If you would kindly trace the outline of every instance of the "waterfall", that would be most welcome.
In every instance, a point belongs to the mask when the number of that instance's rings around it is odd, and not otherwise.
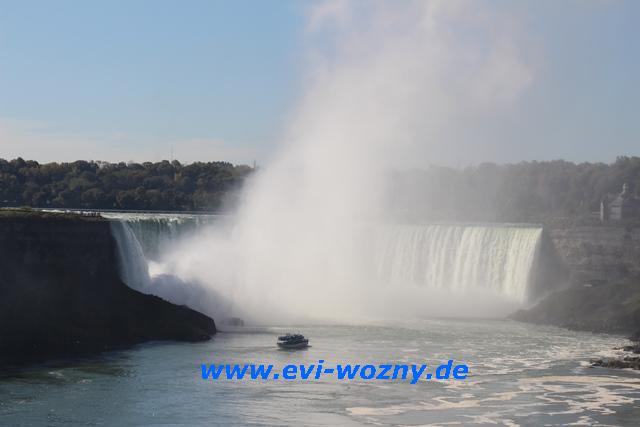
[[[229,317],[232,304],[224,295],[219,294],[213,289],[204,287],[196,281],[185,281],[176,275],[155,271],[153,267],[157,267],[162,264],[150,259],[148,254],[157,254],[165,245],[170,243],[177,244],[179,240],[192,235],[196,229],[208,223],[207,221],[189,221],[182,218],[171,218],[166,215],[154,218],[152,214],[145,214],[146,218],[141,218],[137,215],[123,214],[110,214],[110,220],[111,232],[116,242],[119,272],[121,280],[130,287],[141,292],[158,296],[175,304],[188,306],[213,317]]]
[[[110,222],[112,235],[116,241],[117,247],[118,262],[121,280],[131,288],[144,292],[148,292],[150,283],[150,279],[148,263],[141,245],[138,239],[126,221],[113,220]]]
[[[322,240],[322,236],[310,237],[318,246],[309,246],[302,259],[311,262],[305,263],[282,259],[273,251],[262,259],[235,241],[235,235],[228,223],[219,222],[210,227],[211,219],[197,222],[192,219],[159,217],[147,213],[145,218],[130,216],[111,220],[112,232],[117,243],[121,278],[128,286],[146,293],[152,293],[179,304],[188,304],[210,314],[221,312],[219,302],[225,299],[225,307],[236,307],[234,314],[246,314],[241,311],[248,306],[251,313],[266,305],[277,311],[292,307],[304,314],[318,308],[317,316],[325,313],[328,305],[337,313],[349,314],[358,308],[362,314],[383,315],[391,298],[403,302],[397,306],[408,315],[499,316],[508,314],[526,302],[530,294],[530,282],[542,236],[542,226],[501,224],[479,225],[457,224],[397,225],[359,224],[340,241]],[[301,305],[300,295],[313,295],[308,306]],[[247,270],[258,275],[243,275]],[[252,264],[256,259],[265,263]],[[336,302],[335,295],[342,295]]]
[[[163,252],[178,240],[187,238],[194,235],[203,226],[221,221],[222,215],[163,214],[137,213],[123,213],[109,212],[101,215],[114,221],[123,223],[135,237],[146,258],[153,261],[159,261]]]
[[[374,258],[377,280],[395,286],[416,286],[450,290],[460,294],[472,290],[483,290],[517,302],[524,302],[527,296],[527,288],[542,231],[541,227],[504,226],[489,225],[485,226],[469,225],[392,225],[377,227],[374,236],[375,241]]]

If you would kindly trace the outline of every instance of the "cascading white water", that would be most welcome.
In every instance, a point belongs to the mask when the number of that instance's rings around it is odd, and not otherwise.
[[[320,260],[316,265],[327,270],[299,280],[295,289],[266,278],[255,284],[247,283],[242,275],[224,275],[223,268],[236,271],[247,263],[241,249],[233,254],[201,251],[213,239],[209,233],[216,225],[202,223],[187,235],[179,237],[156,225],[157,219],[137,219],[133,228],[129,219],[112,220],[112,229],[118,245],[122,279],[132,288],[158,295],[178,303],[200,301],[205,290],[231,299],[231,305],[241,310],[257,297],[255,285],[269,290],[269,305],[282,304],[282,313],[292,308],[302,309],[305,303],[313,304],[314,298],[301,300],[297,296],[323,291],[325,295],[344,295],[348,299],[366,292],[373,302],[363,311],[374,316],[380,308],[377,303],[395,295],[400,300],[415,300],[445,298],[449,295],[466,297],[474,301],[474,315],[496,315],[493,309],[482,310],[482,306],[507,303],[509,311],[526,302],[529,282],[542,231],[540,226],[439,224],[421,225],[362,225],[350,238],[356,255],[346,263]],[[156,242],[173,239],[175,248],[160,258],[159,265],[148,260],[140,242],[141,237]],[[172,280],[164,280],[160,286],[156,276],[150,277],[149,270],[150,263]],[[423,314],[444,315],[444,306],[439,312],[432,307]],[[346,301],[336,301],[349,306],[347,311],[355,313],[357,306]],[[447,307],[451,315],[465,315],[454,307]],[[354,294],[346,294],[345,286],[353,287]],[[197,297],[189,297],[188,293],[197,289]],[[410,312],[420,314],[420,307]],[[291,264],[291,272],[295,271],[296,265]],[[146,230],[141,236],[135,231]],[[222,251],[231,247],[223,244]]]
[[[503,135],[503,122],[533,80],[534,70],[525,49],[520,49],[510,19],[492,19],[481,9],[447,1],[377,2],[363,7],[357,2],[312,3],[304,57],[310,59],[302,90],[273,151],[262,168],[245,183],[236,216],[236,229],[231,236],[213,232],[204,237],[199,232],[162,255],[160,272],[179,277],[185,284],[194,281],[231,298],[235,306],[266,322],[297,320],[310,317],[338,321],[358,317],[445,315],[501,316],[518,307],[526,294],[527,278],[535,253],[536,231],[488,226],[481,229],[462,226],[368,226],[398,219],[396,195],[422,202],[422,189],[399,185],[393,177],[395,172],[441,162],[461,164],[492,158],[480,143],[495,134]],[[506,304],[499,313],[494,304],[499,300]],[[450,28],[461,28],[460,38]],[[506,145],[491,146],[502,151]]]
[[[393,225],[377,227],[375,237],[374,261],[378,280],[397,286],[405,286],[410,285],[449,290],[461,293],[471,290],[483,290],[522,303],[526,297],[528,283],[542,229],[538,227],[448,225]]]
[[[155,261],[159,260],[162,252],[170,248],[177,241],[193,235],[196,231],[206,225],[221,222],[222,215],[188,214],[165,214],[108,212],[101,215],[107,218],[124,223],[135,236],[147,259]]]
[[[144,292],[149,292],[150,284],[149,266],[143,249],[137,237],[126,221],[113,220],[110,222],[112,234],[116,242],[118,251],[118,260],[121,280],[131,288]]]

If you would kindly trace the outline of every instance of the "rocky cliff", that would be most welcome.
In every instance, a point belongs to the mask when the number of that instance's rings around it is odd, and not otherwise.
[[[574,285],[588,285],[595,286],[613,283],[633,277],[640,276],[640,229],[613,222],[597,226],[580,226],[564,228],[549,228],[548,232],[555,247],[570,271],[570,282]]]
[[[631,333],[640,329],[640,229],[632,227],[627,224],[614,222],[597,226],[555,227],[546,230],[561,262],[565,265],[569,273],[567,283],[558,290],[549,294],[532,308],[515,313],[512,317],[517,320],[554,325],[574,329],[619,333]]]
[[[193,341],[209,339],[216,331],[213,319],[183,306],[177,306],[154,296],[143,294],[129,288],[120,281],[117,271],[115,247],[108,221],[101,218],[62,214],[0,210],[0,364],[14,363],[87,353],[153,340],[176,340]]]

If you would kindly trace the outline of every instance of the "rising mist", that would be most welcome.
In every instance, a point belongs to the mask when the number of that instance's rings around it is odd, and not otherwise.
[[[467,138],[481,120],[499,121],[501,114],[512,106],[534,78],[534,69],[520,51],[525,42],[511,24],[510,17],[480,8],[477,4],[447,1],[382,2],[352,2],[330,1],[315,4],[308,12],[303,88],[274,157],[253,177],[244,190],[243,201],[230,226],[222,230],[212,229],[179,245],[167,255],[161,270],[190,281],[195,281],[229,298],[230,311],[257,321],[272,322],[317,319],[340,320],[404,316],[499,315],[517,307],[521,300],[500,300],[493,293],[467,291],[463,294],[414,286],[386,286],[376,283],[371,249],[375,227],[399,222],[391,201],[396,191],[389,178],[392,171],[430,164],[433,154],[453,159],[465,150],[482,151]],[[331,43],[319,43],[320,35],[329,36]],[[421,198],[421,193],[403,195],[403,198]]]

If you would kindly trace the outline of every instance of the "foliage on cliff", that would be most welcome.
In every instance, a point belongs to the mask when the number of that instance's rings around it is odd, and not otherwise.
[[[0,220],[7,219],[17,219],[21,218],[32,219],[65,220],[70,219],[84,221],[106,221],[99,213],[88,212],[80,213],[46,211],[33,209],[26,207],[21,208],[0,208]]]
[[[24,206],[58,208],[110,209],[137,210],[214,210],[220,208],[227,198],[240,188],[244,180],[252,171],[251,167],[223,162],[195,163],[184,166],[178,162],[113,163],[80,161],[69,163],[50,163],[44,164],[19,158],[9,161],[0,159],[0,206]]]
[[[518,222],[538,222],[551,223],[564,220],[588,222],[594,220],[594,213],[598,212],[603,196],[617,194],[621,191],[623,183],[628,183],[632,192],[640,191],[640,157],[620,157],[613,163],[573,163],[560,160],[539,162],[522,162],[517,164],[499,165],[488,163],[462,169],[432,166],[424,170],[396,172],[389,192],[394,195],[394,205],[399,211],[420,219],[441,220]]]
[[[640,157],[620,157],[613,163],[573,163],[560,160],[502,165],[486,163],[461,169],[433,166],[417,170],[392,171],[388,191],[392,200],[391,205],[398,215],[423,220],[499,221],[505,222],[553,222],[566,220],[587,222],[593,220],[603,196],[619,194],[623,183],[628,183],[632,192],[640,191]],[[252,168],[223,162],[183,164],[177,162],[113,163],[78,161],[71,163],[40,163],[18,159],[8,161],[0,159],[0,205],[69,208],[138,210],[216,210],[228,199],[233,199]]]

